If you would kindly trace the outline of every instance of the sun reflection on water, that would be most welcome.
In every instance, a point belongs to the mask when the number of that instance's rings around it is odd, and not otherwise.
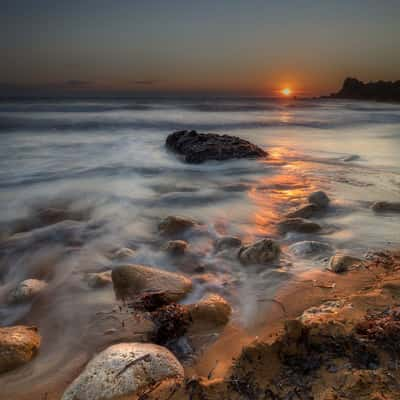
[[[275,174],[263,176],[256,181],[247,192],[247,196],[255,207],[251,219],[251,223],[245,227],[245,234],[250,239],[265,236],[274,236],[277,234],[276,229],[276,224],[289,210],[294,208],[305,202],[308,194],[313,191],[316,185],[313,182],[304,172],[307,162],[292,161],[286,162],[284,160],[290,160],[294,158],[294,152],[281,148],[275,148],[270,151],[270,158],[265,162],[280,166]]]

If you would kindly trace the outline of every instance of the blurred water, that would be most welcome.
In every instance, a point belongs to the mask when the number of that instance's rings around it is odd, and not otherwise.
[[[53,342],[53,347],[44,347],[34,365],[36,377],[61,362],[75,344],[76,336],[88,331],[96,310],[114,306],[115,302],[111,287],[95,291],[89,289],[82,278],[84,272],[112,268],[113,263],[107,256],[107,251],[124,246],[137,248],[137,253],[131,261],[195,275],[194,268],[201,265],[209,275],[208,280],[200,279],[189,301],[194,301],[207,291],[223,293],[235,307],[234,319],[250,329],[261,311],[260,298],[271,297],[279,284],[308,268],[325,268],[326,262],[299,259],[288,251],[288,245],[301,240],[312,239],[323,241],[338,249],[361,255],[370,250],[400,245],[398,231],[400,216],[395,214],[375,215],[369,207],[376,200],[400,201],[400,105],[321,100],[199,99],[143,99],[69,100],[0,102],[0,237],[7,238],[15,232],[29,230],[29,223],[38,208],[61,207],[86,216],[68,233],[44,227],[35,231],[34,239],[17,234],[17,241],[1,250],[0,322],[5,325],[21,321],[37,324]],[[193,129],[238,135],[264,148],[270,155],[265,161],[246,160],[189,165],[182,163],[164,148],[165,136],[177,129]],[[220,258],[214,254],[213,241],[223,234],[237,235],[246,242],[271,235],[281,242],[284,252],[279,266],[242,268],[235,260]],[[304,202],[309,191],[325,189],[333,201],[330,211],[318,220],[324,228],[319,235],[291,234],[281,237],[274,226],[286,212]],[[161,251],[156,226],[159,219],[172,213],[192,217],[203,224],[202,232],[187,236],[194,257],[191,265],[171,259]],[[7,293],[21,280],[34,277],[49,281],[47,306],[34,303],[20,307],[7,305]],[[98,344],[89,333],[87,343]],[[59,329],[49,330],[56,323]]]

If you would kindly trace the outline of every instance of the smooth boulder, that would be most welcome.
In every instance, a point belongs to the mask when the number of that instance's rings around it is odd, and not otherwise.
[[[95,289],[104,287],[112,283],[111,274],[111,270],[107,271],[95,273],[90,273],[86,274],[85,279],[89,287]]]
[[[215,247],[216,251],[219,252],[221,251],[239,247],[243,244],[240,238],[233,236],[223,236],[217,240]]]
[[[111,256],[111,259],[116,260],[121,260],[134,257],[136,253],[135,252],[135,251],[129,248],[125,247],[123,248],[121,248],[113,252]]]
[[[27,363],[35,356],[40,346],[41,338],[36,327],[26,326],[12,326],[10,327],[4,327],[0,328],[0,373],[7,372]]]
[[[199,133],[194,130],[185,130],[172,133],[166,138],[166,145],[168,149],[181,156],[186,163],[201,163],[210,160],[216,160],[220,161],[232,159],[245,158],[258,158],[267,156],[267,152],[250,142],[235,136],[225,135],[221,135],[210,133]]]
[[[161,220],[158,226],[159,234],[167,236],[172,236],[183,233],[190,228],[194,227],[197,223],[195,221],[189,218],[181,216],[168,216]]]
[[[338,253],[331,257],[330,261],[329,262],[329,268],[332,272],[339,273],[346,272],[350,268],[355,265],[358,265],[362,263],[362,260],[356,257],[350,256],[351,255],[342,254]]]
[[[197,325],[210,325],[214,326],[225,325],[229,321],[232,311],[230,304],[222,297],[216,294],[209,294],[205,296],[197,303],[188,305],[188,307],[192,322]]]
[[[311,193],[308,197],[308,199],[309,203],[314,204],[319,207],[321,208],[325,208],[329,206],[330,200],[326,193],[322,191],[318,191]]]
[[[81,374],[71,383],[62,396],[62,400],[108,400],[131,399],[166,400],[170,398],[171,394],[181,386],[184,380],[184,370],[180,363],[170,351],[163,347],[154,344],[144,343],[119,343],[111,346],[94,357],[87,365]]]
[[[123,300],[136,297],[141,295],[163,293],[163,298],[171,302],[176,302],[183,298],[192,288],[192,281],[188,278],[182,275],[143,265],[132,264],[130,265],[123,265],[115,267],[112,271],[112,280],[116,297]]]
[[[186,241],[182,240],[171,240],[164,244],[161,249],[172,256],[178,256],[183,255],[186,251],[188,247],[188,243]]]
[[[47,287],[47,283],[45,281],[34,279],[28,279],[19,283],[9,295],[9,303],[20,303],[27,302],[31,300],[42,291]]]
[[[278,230],[282,233],[294,232],[303,233],[313,233],[318,231],[322,228],[319,224],[302,218],[288,218],[278,223]]]
[[[295,255],[299,257],[310,258],[308,257],[324,256],[329,254],[333,252],[333,247],[328,244],[322,242],[314,241],[303,241],[292,244],[288,249]]]
[[[319,212],[320,208],[315,204],[307,204],[305,205],[300,207],[293,211],[288,213],[286,216],[288,218],[310,218],[314,216]]]
[[[280,248],[279,244],[275,241],[271,239],[262,239],[252,244],[241,247],[238,254],[239,259],[241,263],[245,265],[254,264],[265,264],[270,262],[276,259],[280,254]]]
[[[396,202],[378,201],[380,202],[375,202],[372,206],[373,211],[378,212],[400,212],[400,202]]]

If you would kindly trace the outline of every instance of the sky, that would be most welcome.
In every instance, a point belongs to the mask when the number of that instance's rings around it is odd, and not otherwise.
[[[289,86],[295,94],[304,95],[328,94],[338,90],[345,76],[353,76],[363,80],[400,80],[400,0],[245,0],[142,0],[0,0],[1,7],[0,18],[1,33],[0,92],[7,93],[33,91],[49,91],[67,93],[120,91],[125,92],[182,93],[203,92],[271,95],[283,87]]]

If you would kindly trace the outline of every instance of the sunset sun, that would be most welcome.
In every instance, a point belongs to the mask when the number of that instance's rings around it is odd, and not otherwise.
[[[285,89],[284,87],[281,91],[281,94],[284,96],[290,96],[292,93],[291,89],[287,87]]]

